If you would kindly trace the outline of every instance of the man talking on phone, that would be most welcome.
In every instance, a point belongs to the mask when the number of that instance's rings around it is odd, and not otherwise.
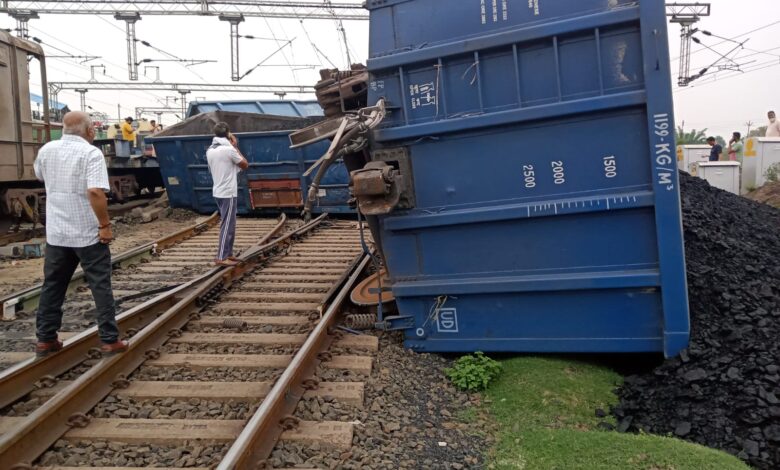
[[[248,168],[250,164],[239,151],[237,139],[230,132],[228,124],[224,122],[219,122],[214,127],[214,137],[211,145],[207,151],[206,156],[213,183],[213,196],[216,201],[221,217],[221,223],[218,249],[215,264],[223,266],[232,266],[238,264],[238,259],[233,256],[233,247],[235,236],[238,188],[238,173]]]
[[[106,193],[110,189],[104,154],[92,144],[96,133],[89,116],[82,112],[68,112],[63,119],[62,139],[48,143],[41,148],[34,163],[36,177],[45,183],[46,195],[46,234],[47,242],[44,265],[44,281],[40,297],[36,320],[36,356],[42,357],[61,350],[64,344],[58,339],[58,331],[62,324],[62,306],[69,284],[77,267],[80,263],[96,304],[99,337],[102,343],[101,350],[107,356],[127,350],[128,342],[119,340],[115,306],[111,283],[111,256],[109,245],[113,238],[108,210]]]

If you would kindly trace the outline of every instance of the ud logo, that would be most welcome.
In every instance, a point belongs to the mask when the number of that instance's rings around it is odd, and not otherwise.
[[[439,333],[458,333],[458,329],[457,312],[455,308],[443,308],[438,311],[437,320],[437,328]]]

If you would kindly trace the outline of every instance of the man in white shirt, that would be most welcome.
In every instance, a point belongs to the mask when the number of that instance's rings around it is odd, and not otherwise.
[[[780,120],[777,120],[776,115],[774,111],[770,111],[768,114],[769,122],[765,136],[768,137],[780,137]]]
[[[128,342],[119,340],[114,299],[111,284],[111,256],[108,244],[113,240],[105,193],[109,190],[108,174],[103,153],[91,144],[95,136],[95,131],[89,116],[82,112],[70,112],[63,117],[63,137],[59,140],[48,143],[41,148],[34,163],[35,175],[46,184],[46,231],[47,243],[44,266],[44,279],[36,320],[36,355],[40,357],[59,351],[63,346],[57,335],[62,323],[62,306],[69,284],[77,266],[81,264],[96,305],[99,336],[102,343],[101,350],[104,354],[109,355],[127,350]]]
[[[216,201],[221,217],[221,224],[218,251],[215,264],[225,266],[236,265],[238,260],[233,256],[233,247],[235,236],[235,230],[237,209],[238,183],[237,177],[239,172],[248,168],[249,164],[238,149],[237,139],[230,132],[228,124],[224,122],[218,122],[214,128],[215,138],[206,153],[206,157],[213,182],[213,196]]]

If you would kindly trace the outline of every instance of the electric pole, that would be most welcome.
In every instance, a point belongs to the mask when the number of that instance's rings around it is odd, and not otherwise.
[[[697,31],[691,27],[701,19],[701,17],[710,16],[710,11],[711,7],[709,3],[671,3],[666,5],[667,16],[670,17],[670,22],[680,24],[681,28],[680,64],[678,80],[678,85],[682,87],[687,86],[694,80],[700,77],[690,77],[690,59],[693,36]]]

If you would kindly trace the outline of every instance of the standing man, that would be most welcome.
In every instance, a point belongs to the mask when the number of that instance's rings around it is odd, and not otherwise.
[[[157,124],[155,120],[151,120],[150,123],[151,127],[151,131],[153,134],[161,130],[162,130],[162,126]]]
[[[720,155],[723,150],[721,145],[719,145],[714,137],[709,137],[706,142],[712,147],[709,158],[709,162],[715,162],[719,161]]]
[[[133,118],[131,117],[127,117],[124,122],[121,126],[122,135],[122,139],[130,142],[131,153],[135,145],[135,141],[136,137],[135,131],[132,126]]]
[[[238,182],[237,177],[239,172],[248,168],[249,164],[240,152],[236,138],[230,132],[228,124],[224,122],[220,122],[215,125],[213,142],[207,151],[206,156],[213,183],[213,194],[219,210],[221,218],[219,245],[215,264],[225,266],[237,265],[238,261],[233,255],[233,246],[235,235],[236,216],[237,210]]]
[[[105,193],[109,190],[107,169],[102,152],[91,144],[96,134],[89,115],[82,112],[68,112],[63,119],[63,134],[62,139],[48,143],[41,148],[34,163],[36,177],[46,184],[46,230],[47,242],[44,267],[44,282],[40,297],[36,321],[37,336],[36,355],[42,357],[60,350],[63,345],[56,335],[62,324],[62,306],[69,283],[75,270],[80,262],[96,305],[99,336],[102,343],[101,350],[104,354],[109,355],[127,350],[128,342],[119,340],[114,299],[111,284],[111,256],[108,244],[113,240]]]
[[[768,116],[769,122],[765,136],[768,137],[780,137],[780,121],[777,120],[776,115],[774,111],[769,111]]]
[[[733,132],[733,136],[729,143],[728,149],[729,159],[731,161],[737,161],[741,163],[743,162],[743,146],[740,132]]]

